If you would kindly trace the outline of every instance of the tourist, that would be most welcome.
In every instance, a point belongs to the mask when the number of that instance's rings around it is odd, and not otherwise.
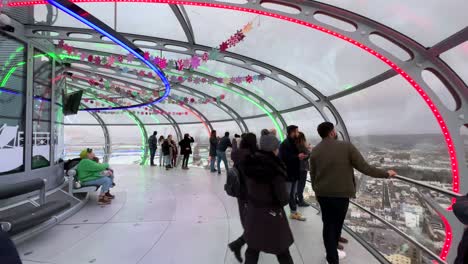
[[[326,258],[329,264],[338,264],[339,260],[345,258],[346,254],[344,251],[337,249],[348,208],[350,198],[356,197],[356,187],[354,175],[354,169],[355,169],[366,175],[377,178],[387,178],[396,176],[396,172],[392,170],[386,171],[376,168],[368,164],[358,150],[351,143],[338,140],[338,135],[332,123],[328,122],[324,122],[318,126],[317,130],[322,140],[312,151],[310,157],[310,172],[312,181],[312,185],[321,208],[323,225],[323,239],[326,251]]]
[[[258,150],[257,143],[256,135],[252,133],[248,133],[243,135],[240,144],[239,149],[235,152],[233,151],[231,156],[234,163],[234,167],[238,168],[242,167],[242,163],[248,155],[252,155]],[[238,198],[237,196],[239,213],[241,224],[245,231],[245,211],[247,207],[247,193],[246,180],[243,173],[239,170],[240,193]],[[246,244],[243,233],[239,238],[229,244],[229,248],[234,254],[237,260],[242,263],[243,261],[241,254],[242,247]]]
[[[453,211],[456,216],[465,227],[465,229],[458,247],[457,257],[456,258],[454,264],[464,264],[468,263],[468,193],[466,196],[458,198],[456,202],[453,206]]]
[[[254,264],[258,263],[259,253],[263,252],[276,255],[280,264],[292,264],[293,262],[289,249],[294,242],[293,236],[285,213],[283,207],[288,204],[289,199],[289,195],[286,188],[286,182],[287,174],[285,165],[277,156],[278,152],[279,142],[274,136],[270,135],[265,138],[260,146],[261,151],[247,157],[241,166],[241,171],[245,172],[248,195],[248,204],[245,217],[245,230],[244,237],[247,243],[248,248],[245,254],[246,264]]]
[[[164,159],[164,165],[167,171],[168,170],[171,168],[172,168],[171,163],[171,158],[170,156],[171,152],[171,148],[170,141],[172,140],[172,136],[170,135],[163,141],[162,146],[162,151]]]
[[[300,171],[298,183],[297,188],[297,192],[296,197],[297,205],[301,207],[306,207],[310,206],[304,199],[303,193],[305,188],[308,173],[309,169],[309,162],[310,152],[312,149],[311,145],[307,143],[304,133],[300,132],[296,142],[299,153],[303,153],[306,157],[300,161]]]
[[[159,166],[161,167],[163,163],[163,159],[164,157],[162,149],[162,145],[165,139],[164,140],[164,136],[161,135],[158,140],[158,144],[160,149],[159,156]]]
[[[148,140],[148,145],[150,152],[150,166],[155,166],[154,161],[154,159],[156,152],[158,144],[156,136],[157,136],[157,131],[155,131],[154,130],[153,135],[150,136]]]
[[[235,134],[231,144],[232,144],[231,156],[231,160],[233,160],[232,156],[233,154],[234,153],[238,150],[239,146],[238,147],[238,142],[241,138],[241,136],[237,134]]]
[[[286,166],[287,170],[287,186],[290,197],[289,202],[290,212],[291,210],[290,218],[294,220],[304,221],[307,219],[303,216],[297,210],[297,205],[296,198],[297,186],[300,175],[300,161],[306,158],[306,154],[301,153],[300,154],[296,144],[296,141],[299,135],[298,127],[294,125],[287,126],[287,137],[281,144],[279,150],[279,156]]]
[[[181,155],[183,155],[182,168],[183,169],[188,170],[188,164],[189,158],[192,153],[191,143],[194,143],[194,139],[187,133],[184,135],[184,139],[179,142],[180,150]]]
[[[174,139],[171,136],[170,145],[171,149],[170,150],[170,155],[171,165],[173,168],[177,167],[178,149],[177,145]]]
[[[20,264],[22,263],[15,245],[12,241],[7,233],[1,230],[1,227],[0,229],[0,263],[5,264]]]
[[[226,174],[229,168],[226,153],[226,151],[228,147],[232,147],[231,141],[229,137],[229,132],[226,132],[223,138],[221,138],[217,147],[216,153],[217,155],[217,164],[218,174],[221,174],[221,166],[220,168],[221,161],[224,163],[226,171]]]
[[[216,130],[212,130],[211,133],[209,141],[210,143],[209,155],[210,161],[210,170],[212,173],[217,171],[216,170],[215,167],[216,153],[219,140],[218,141]]]
[[[90,147],[80,152],[81,161],[79,162],[76,170],[81,186],[101,186],[100,194],[98,200],[98,204],[104,205],[106,204],[110,204],[111,200],[116,197],[110,193],[110,189],[113,183],[112,179],[110,177],[104,176],[107,169],[109,169],[109,164],[105,163],[99,164],[92,159],[96,156]]]

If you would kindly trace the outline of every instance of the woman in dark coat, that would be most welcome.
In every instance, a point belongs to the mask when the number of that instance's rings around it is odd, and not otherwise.
[[[235,151],[233,151],[231,157],[234,163],[234,167],[239,169],[242,163],[248,156],[253,154],[258,151],[256,135],[252,133],[248,133],[243,135],[240,143],[240,147]],[[244,230],[245,230],[245,219],[247,204],[248,204],[246,180],[244,174],[239,171],[240,194],[238,198],[237,197],[240,219],[241,223]],[[243,261],[241,253],[243,247],[246,243],[243,233],[239,238],[232,242],[228,245],[230,249],[234,254],[237,260],[242,263]]]
[[[209,152],[210,162],[210,171],[212,172],[216,172],[215,165],[216,156],[216,152],[218,144],[218,139],[216,134],[216,130],[212,130],[211,133],[210,140],[209,138],[210,146]]]
[[[308,173],[310,169],[309,160],[312,147],[308,142],[307,144],[306,138],[303,132],[299,132],[299,135],[296,141],[297,146],[299,153],[303,153],[306,157],[300,161],[300,173],[297,187],[297,191],[296,195],[297,199],[297,205],[301,207],[306,207],[310,206],[304,199],[303,193],[305,188]]]
[[[184,135],[184,139],[179,142],[180,150],[181,155],[183,155],[182,168],[183,169],[188,169],[188,164],[189,158],[192,153],[191,143],[194,143],[194,139],[188,133]]]
[[[248,193],[248,204],[245,219],[245,230],[244,237],[248,246],[246,253],[246,264],[257,264],[260,252],[275,254],[280,264],[292,264],[293,261],[288,248],[295,242],[283,207],[289,203],[289,196],[286,189],[286,179],[287,175],[285,166],[277,156],[279,144],[278,140],[273,136],[264,137],[260,146],[261,151],[247,157],[241,165],[241,171],[245,174]]]

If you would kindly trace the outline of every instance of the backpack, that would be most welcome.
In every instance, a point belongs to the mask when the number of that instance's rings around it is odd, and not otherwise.
[[[240,173],[238,169],[234,166],[228,170],[226,181],[226,183],[224,186],[226,193],[230,196],[238,198],[240,197],[241,188],[240,177]]]

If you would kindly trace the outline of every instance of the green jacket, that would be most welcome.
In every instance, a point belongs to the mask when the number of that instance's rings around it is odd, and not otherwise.
[[[356,186],[354,174],[355,169],[366,175],[377,178],[388,178],[387,172],[372,166],[368,164],[360,153],[353,144],[346,142],[327,138],[321,141],[312,151],[310,157],[310,173],[312,182],[312,186],[317,196],[328,197],[354,198],[356,194]]]
[[[98,179],[101,177],[100,173],[110,167],[107,163],[103,163],[101,164],[89,159],[82,159],[79,163],[77,167],[77,172],[80,182],[86,182]]]

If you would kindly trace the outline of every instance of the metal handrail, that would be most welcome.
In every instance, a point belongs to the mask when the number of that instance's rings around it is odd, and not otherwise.
[[[377,219],[384,224],[390,228],[404,238],[409,241],[417,247],[432,257],[440,263],[446,264],[448,263],[441,259],[438,255],[434,253],[422,244],[418,242],[418,241],[411,237],[401,230],[396,226],[387,221],[383,218],[364,207],[353,201],[350,201],[353,205],[357,207],[361,210],[367,213]]]
[[[366,208],[351,200],[349,202],[361,210],[367,213],[381,222],[390,228],[398,234],[427,254],[434,258],[434,259],[440,263],[447,264],[447,262],[441,259],[438,255],[434,253],[422,244],[401,230],[396,226],[392,224],[383,218]],[[433,186],[429,184],[406,177],[400,175],[396,175],[396,176],[389,179],[397,179],[406,182],[441,193],[454,198],[458,198],[464,196],[462,195],[448,190]],[[307,181],[311,183],[308,179]]]
[[[422,187],[438,192],[442,193],[448,196],[450,196],[456,198],[462,197],[463,195],[448,190],[433,186],[429,184],[406,177],[399,175],[398,175],[393,178],[403,181]]]

